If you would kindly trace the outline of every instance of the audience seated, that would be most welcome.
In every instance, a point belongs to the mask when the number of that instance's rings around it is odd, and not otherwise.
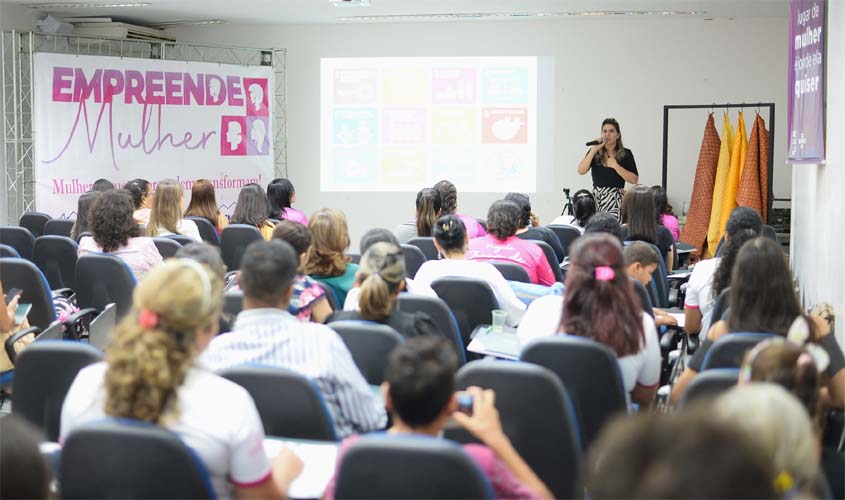
[[[629,277],[638,281],[642,284],[647,287],[651,281],[653,274],[658,267],[660,257],[656,250],[649,244],[639,241],[635,241],[625,246],[624,251],[626,271]],[[673,316],[659,308],[653,307],[652,309],[656,326],[677,325],[677,321]]]
[[[444,259],[426,261],[420,268],[415,277],[415,284],[420,287],[430,287],[435,280],[446,277],[464,277],[485,280],[491,287],[501,308],[507,312],[506,325],[517,326],[525,313],[526,306],[519,299],[508,283],[494,266],[487,262],[466,260],[466,255],[469,238],[462,220],[457,215],[446,215],[437,220],[434,230],[434,244]]]
[[[672,271],[674,259],[674,240],[670,231],[660,223],[655,204],[654,193],[645,185],[637,184],[630,190],[626,192],[622,206],[621,215],[626,241],[644,241],[657,246],[664,260],[668,271]]]
[[[519,264],[527,270],[532,283],[550,286],[555,283],[555,277],[550,267],[543,250],[535,244],[521,239],[515,236],[516,232],[519,227],[520,208],[514,203],[506,200],[500,200],[493,203],[489,209],[487,223],[489,233],[485,236],[470,240],[469,247],[466,257],[471,260],[491,261],[497,260]]]
[[[116,188],[111,181],[101,178],[96,180],[93,184],[91,189],[92,191],[105,192]]]
[[[297,273],[293,283],[293,292],[288,307],[288,312],[295,316],[302,321],[314,321],[318,323],[323,323],[332,311],[325,294],[325,290],[314,280],[303,273],[303,268],[312,244],[312,238],[307,228],[298,222],[286,219],[277,223],[272,234],[272,239],[279,239],[288,243],[299,256]]]
[[[394,231],[394,233],[399,243],[405,243],[415,237],[430,237],[433,231],[434,223],[441,214],[442,208],[442,199],[439,191],[432,188],[424,188],[417,193],[416,202],[416,216],[414,220],[400,224]]]
[[[51,498],[50,492],[51,472],[39,450],[39,445],[44,439],[43,435],[31,424],[23,418],[17,415],[5,415],[0,420],[0,478],[0,497],[7,499],[46,499]]]
[[[626,392],[635,404],[650,405],[659,384],[661,364],[660,347],[654,323],[650,315],[644,312],[633,290],[631,281],[626,274],[622,246],[610,235],[585,235],[574,242],[571,248],[570,267],[566,277],[564,297],[548,296],[535,300],[530,306],[517,331],[522,346],[535,338],[561,333],[586,337],[610,347],[617,356]]]
[[[326,323],[343,320],[363,320],[386,324],[406,338],[424,335],[437,335],[437,330],[429,316],[423,312],[406,313],[393,307],[399,294],[404,288],[405,272],[404,257],[400,248],[392,244],[381,242],[372,245],[362,257],[355,279],[355,287],[360,289],[358,296],[360,310],[333,312]]]
[[[827,323],[814,316],[808,318],[803,312],[794,289],[792,276],[780,245],[763,237],[758,237],[742,245],[732,271],[728,318],[717,322],[712,326],[673,388],[672,399],[677,402],[687,385],[701,369],[704,358],[713,342],[723,335],[733,332],[757,332],[787,336],[792,328],[797,330],[791,334],[802,344],[806,341],[819,345],[828,355],[830,361],[825,371],[827,392],[823,395],[826,405],[841,408],[845,405],[845,357]]]
[[[618,220],[613,214],[606,212],[599,212],[590,218],[584,229],[584,234],[599,233],[605,233],[610,234],[616,238],[622,244],[624,244],[624,240],[625,232]]]
[[[708,327],[722,318],[709,318],[716,299],[721,292],[730,286],[731,273],[737,254],[744,243],[760,235],[764,223],[758,212],[746,207],[737,207],[732,212],[726,224],[725,245],[722,249],[721,254],[710,259],[702,260],[695,264],[689,279],[684,302],[685,316],[685,330],[692,335],[702,331],[702,326]]]
[[[597,211],[595,200],[592,193],[589,190],[581,189],[572,197],[572,209],[573,215],[566,215],[562,214],[553,220],[549,225],[565,225],[575,227],[583,234],[585,228],[590,219]]]
[[[79,243],[78,252],[80,256],[90,253],[110,253],[122,259],[129,267],[136,279],[140,279],[154,266],[162,261],[162,257],[151,238],[138,236],[139,228],[133,217],[134,205],[131,195],[123,190],[110,190],[100,195],[90,209],[90,228],[93,236],[84,236]]]
[[[440,193],[442,205],[441,208],[441,216],[446,215],[456,215],[464,223],[468,235],[470,239],[486,235],[486,230],[475,218],[457,213],[457,190],[454,184],[447,180],[441,180],[434,185],[434,189]]]
[[[133,199],[135,209],[133,213],[134,219],[140,224],[148,225],[152,202],[152,186],[150,182],[141,178],[128,181],[124,186],[124,189],[129,192]]]
[[[386,372],[386,380],[382,385],[382,393],[387,406],[391,413],[393,425],[387,433],[397,435],[418,435],[422,438],[439,438],[449,418],[453,419],[484,444],[463,444],[463,449],[476,463],[491,484],[496,498],[552,498],[551,492],[516,451],[503,431],[495,405],[495,391],[471,387],[467,391],[472,397],[472,415],[459,412],[455,390],[455,372],[457,368],[457,357],[448,341],[440,337],[419,337],[398,346],[390,355]],[[341,444],[337,458],[339,470],[345,451],[354,445],[359,436],[351,436]],[[334,498],[334,478],[323,497],[327,500]]]
[[[718,398],[712,406],[715,418],[744,433],[762,450],[772,463],[774,474],[774,485],[777,495],[782,498],[822,498],[811,492],[820,479],[819,444],[812,423],[804,405],[784,388],[776,384],[761,382],[737,386]]]
[[[358,268],[357,264],[350,263],[350,259],[346,254],[350,244],[347,222],[344,214],[339,210],[328,208],[323,208],[313,214],[307,226],[313,239],[313,246],[308,255],[308,259],[304,267],[304,272],[312,278],[325,284],[334,292],[339,304],[345,304],[346,295],[353,286]]]
[[[514,202],[520,209],[519,226],[515,235],[524,240],[540,240],[545,242],[551,246],[559,263],[565,259],[566,253],[557,235],[549,229],[539,226],[539,222],[532,211],[529,196],[519,193],[509,193],[504,199]]]
[[[671,206],[668,202],[667,194],[664,188],[659,185],[650,187],[654,196],[656,209],[660,223],[670,231],[673,237],[674,243],[678,242],[680,232],[678,219],[674,214]]]
[[[246,390],[197,366],[195,360],[217,333],[218,316],[222,306],[222,280],[201,265],[191,260],[171,259],[153,269],[138,286],[133,297],[133,308],[116,328],[105,361],[81,369],[69,390],[62,409],[61,436],[62,441],[79,426],[108,417],[134,419],[167,427],[179,435],[205,465],[216,493],[219,497],[256,498],[284,498],[291,482],[301,468],[301,463],[289,452],[283,452],[271,463],[260,446],[265,435],[254,402]]]
[[[586,488],[591,499],[614,499],[627,498],[650,499],[679,499],[683,498],[736,499],[777,498],[773,482],[772,464],[763,451],[742,431],[723,422],[714,420],[711,413],[667,414],[647,413],[632,417],[623,417],[606,427],[589,452],[586,476]]]
[[[290,180],[283,178],[276,178],[268,184],[267,195],[269,206],[269,218],[278,220],[287,219],[301,224],[307,227],[308,219],[304,213],[291,207],[292,203],[296,202],[296,192],[294,187]]]
[[[245,184],[239,193],[236,208],[230,219],[230,223],[235,224],[244,224],[253,226],[258,228],[265,240],[271,240],[274,224],[268,219],[269,207],[266,194],[261,186],[255,183]]]
[[[182,218],[183,208],[183,186],[175,180],[168,179],[159,182],[156,187],[149,222],[146,227],[146,234],[151,237],[172,235],[176,234],[186,236],[198,242],[202,240],[195,222]]]
[[[88,221],[91,207],[96,200],[102,193],[99,191],[89,191],[81,195],[78,200],[77,216],[74,224],[71,230],[71,237],[78,242],[83,236],[90,235],[90,230]]]
[[[24,330],[30,326],[26,318],[20,323],[16,322],[15,312],[19,304],[20,294],[13,296],[7,305],[2,281],[0,281],[0,375],[13,369],[13,365],[9,357],[5,348],[5,342],[16,332]],[[20,351],[33,341],[35,336],[34,334],[28,334],[15,343],[15,352]],[[3,387],[4,394],[10,391]]]
[[[374,244],[380,242],[390,243],[398,247],[400,244],[395,235],[387,229],[383,228],[372,228],[365,233],[361,238],[359,245],[360,256],[361,255],[365,254],[368,249]]]
[[[192,216],[205,218],[212,224],[219,235],[228,224],[228,219],[219,211],[216,196],[214,185],[208,179],[198,179],[192,183],[191,197],[188,206],[184,213],[184,217]]]
[[[215,371],[248,364],[282,367],[296,371],[313,380],[321,392],[333,419],[337,435],[343,437],[358,432],[365,432],[383,428],[386,422],[384,409],[357,368],[345,344],[335,332],[323,325],[299,321],[287,311],[298,266],[298,255],[288,243],[275,239],[268,242],[260,241],[252,243],[244,253],[239,276],[239,282],[244,295],[242,312],[238,314],[232,331],[214,338],[200,360],[203,366]],[[312,216],[312,223],[320,218]]]

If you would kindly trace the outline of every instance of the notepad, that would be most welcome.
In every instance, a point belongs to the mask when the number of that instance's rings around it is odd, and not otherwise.
[[[334,442],[292,440],[273,438],[264,438],[264,451],[271,460],[277,456],[282,447],[286,447],[301,459],[303,463],[303,471],[292,483],[289,492],[289,498],[306,499],[321,498],[328,484],[334,473],[338,445]]]

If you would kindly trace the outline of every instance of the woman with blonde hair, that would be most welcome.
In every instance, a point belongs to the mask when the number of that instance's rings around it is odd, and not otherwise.
[[[365,320],[384,324],[391,327],[406,338],[424,335],[436,335],[437,331],[429,316],[423,312],[407,313],[394,308],[395,301],[405,286],[405,267],[404,256],[400,247],[389,243],[379,242],[371,246],[362,257],[355,279],[355,286],[360,288],[359,301],[360,311],[338,311],[329,316],[327,323],[342,320]]]
[[[358,264],[350,263],[351,259],[346,253],[350,245],[347,220],[342,211],[330,208],[323,208],[314,213],[309,220],[308,228],[314,241],[304,268],[304,272],[314,279],[326,285],[334,292],[339,304],[344,304],[348,292],[353,286],[358,268]]]
[[[185,217],[191,216],[204,218],[212,224],[219,235],[228,224],[228,219],[219,211],[217,203],[214,185],[208,179],[198,179],[192,184],[191,198],[188,206],[184,214]]]
[[[195,222],[182,218],[183,204],[183,187],[179,182],[169,179],[159,182],[156,188],[149,220],[146,229],[147,236],[155,237],[173,235],[184,235],[198,242],[202,240]]]
[[[254,402],[245,389],[198,366],[195,360],[217,333],[218,318],[222,308],[222,280],[199,263],[191,260],[173,258],[153,269],[135,289],[132,309],[116,328],[112,342],[106,353],[106,361],[89,366],[80,371],[69,390],[62,409],[61,436],[62,441],[79,426],[105,418],[134,419],[172,429],[197,454],[207,469],[217,496],[242,498],[251,497],[283,498],[301,463],[285,451],[271,463],[259,446],[265,435]],[[225,411],[221,412],[220,401],[227,401]]]

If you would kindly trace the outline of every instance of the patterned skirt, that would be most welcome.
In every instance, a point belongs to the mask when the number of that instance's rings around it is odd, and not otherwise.
[[[624,196],[624,188],[606,187],[602,187],[594,186],[594,198],[596,203],[597,211],[602,212],[600,211],[611,213],[619,220],[621,216],[621,208]]]

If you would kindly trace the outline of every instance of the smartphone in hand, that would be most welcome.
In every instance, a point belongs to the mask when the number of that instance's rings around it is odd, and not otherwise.
[[[22,294],[22,290],[18,288],[13,288],[9,290],[8,290],[5,295],[5,303],[8,304],[17,296],[21,295]]]
[[[464,391],[456,392],[457,406],[457,411],[465,414],[469,416],[473,416],[473,411],[474,399],[472,394]]]

